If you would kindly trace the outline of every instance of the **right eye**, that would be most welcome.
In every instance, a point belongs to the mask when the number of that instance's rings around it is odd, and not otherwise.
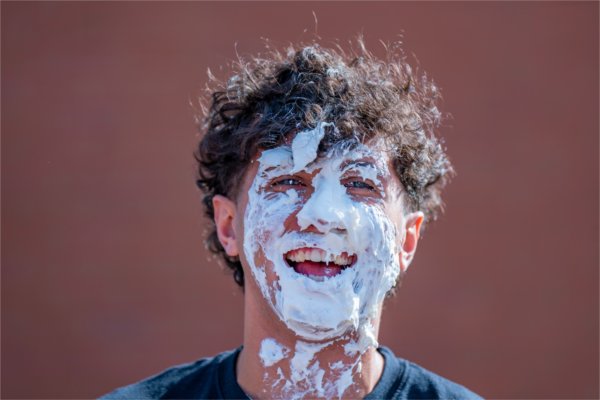
[[[278,179],[272,182],[271,185],[272,187],[283,186],[304,186],[303,182],[301,180],[294,178],[285,178],[281,179]]]

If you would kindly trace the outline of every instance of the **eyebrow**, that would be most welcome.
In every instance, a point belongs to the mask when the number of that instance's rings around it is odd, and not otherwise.
[[[376,169],[375,163],[367,160],[362,159],[360,160],[352,160],[345,162],[340,166],[340,170],[343,171],[351,167],[371,167]]]

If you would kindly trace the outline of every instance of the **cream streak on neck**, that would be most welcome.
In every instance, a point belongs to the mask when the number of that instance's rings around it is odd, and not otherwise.
[[[265,384],[261,394],[257,394],[256,397],[284,399],[317,398],[361,398],[371,391],[379,377],[375,375],[377,360],[372,357],[376,352],[373,348],[373,354],[361,353],[354,353],[350,356],[344,353],[344,348],[348,343],[348,338],[319,343],[298,340],[291,349],[279,344],[281,351],[287,355],[272,364],[261,357],[263,365],[271,364],[264,369],[262,380]],[[268,343],[273,343],[274,339],[268,338],[261,343]]]

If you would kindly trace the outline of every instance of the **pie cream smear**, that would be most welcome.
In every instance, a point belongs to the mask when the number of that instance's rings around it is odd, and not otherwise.
[[[387,292],[393,287],[400,273],[396,227],[385,213],[383,202],[385,197],[384,178],[390,173],[385,163],[388,159],[362,143],[352,147],[342,145],[333,148],[323,157],[317,159],[317,150],[326,127],[336,128],[330,123],[319,123],[315,129],[298,132],[291,144],[263,151],[258,160],[258,170],[250,189],[244,221],[244,252],[254,278],[266,300],[280,319],[301,338],[293,349],[280,348],[274,339],[268,338],[260,355],[264,366],[271,366],[286,358],[290,364],[291,380],[285,383],[291,397],[310,395],[340,397],[352,382],[352,373],[360,371],[360,357],[352,357],[356,362],[345,365],[340,362],[321,367],[314,357],[320,350],[353,332],[356,339],[344,346],[348,355],[358,356],[377,343],[372,321],[376,316]],[[301,186],[287,185],[285,190],[273,190],[274,182],[295,177],[297,173],[314,174],[311,194],[299,193]],[[333,385],[323,383],[323,367],[339,370],[339,380]],[[295,212],[300,230],[286,232],[284,222]],[[355,187],[376,192],[376,196],[365,197],[351,193]],[[310,274],[325,262],[331,268],[327,273]],[[360,182],[368,182],[369,189],[365,189]]]

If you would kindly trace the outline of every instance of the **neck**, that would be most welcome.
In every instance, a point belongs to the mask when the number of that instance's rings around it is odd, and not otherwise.
[[[383,371],[383,358],[373,346],[362,353],[357,352],[348,354],[344,347],[353,339],[341,338],[330,342],[314,343],[297,339],[292,346],[286,346],[272,338],[267,338],[258,346],[245,346],[237,361],[238,381],[243,390],[253,399],[268,398],[362,398],[372,391]]]
[[[362,398],[372,391],[382,374],[384,363],[383,358],[374,347],[370,346],[365,349],[358,349],[359,338],[355,331],[344,336],[320,342],[311,342],[298,337],[279,320],[266,317],[274,314],[264,309],[254,309],[254,305],[247,301],[245,309],[245,321],[251,321],[255,323],[245,325],[244,338],[244,347],[237,361],[237,380],[242,388],[252,399],[271,398]]]

